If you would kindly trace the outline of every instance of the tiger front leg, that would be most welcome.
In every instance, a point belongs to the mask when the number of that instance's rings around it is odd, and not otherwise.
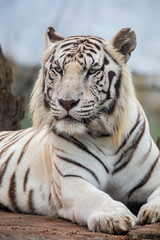
[[[90,231],[94,231],[110,233],[115,234],[121,234],[128,231],[135,225],[136,221],[136,217],[130,212],[126,206],[119,202],[114,200],[107,194],[99,190],[94,186],[86,181],[80,178],[74,178],[65,177],[61,186],[61,193],[58,197],[62,204],[57,205],[57,211],[60,217],[71,220],[71,221],[76,222],[81,225],[87,225]]]
[[[160,185],[151,195],[148,199],[146,204],[143,205],[140,210],[138,214],[139,223],[142,224],[147,224],[156,222],[160,221]]]

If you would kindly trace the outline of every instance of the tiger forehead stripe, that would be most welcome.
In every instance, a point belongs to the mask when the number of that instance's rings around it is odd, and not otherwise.
[[[61,49],[69,46],[70,45],[74,44],[74,42],[68,42],[70,43],[65,43],[62,45],[61,45],[60,49],[61,47]]]
[[[65,41],[67,41],[68,39],[68,41],[72,39],[72,40],[77,39],[83,39],[81,38],[86,39],[92,39],[98,41],[99,43],[103,43],[106,41],[102,38],[90,35],[79,35],[77,36],[72,36],[68,37]]]
[[[94,46],[99,50],[101,50],[100,46],[94,42],[88,41],[88,43]]]
[[[64,48],[69,46],[70,45],[78,46],[80,44],[85,44],[87,46],[87,43],[90,44],[90,45],[88,45],[90,47],[91,44],[92,45],[95,46],[98,50],[102,49],[100,47],[95,41],[97,41],[97,42],[102,44],[103,42],[98,39],[94,38],[86,38],[88,37],[83,38],[79,37],[80,38],[72,38],[72,42],[71,39],[66,39],[61,46],[61,48]],[[93,43],[92,41],[93,39]]]

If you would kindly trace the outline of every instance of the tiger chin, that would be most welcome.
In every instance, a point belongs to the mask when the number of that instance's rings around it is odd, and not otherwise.
[[[34,127],[14,132],[0,132],[0,205],[14,212],[18,212],[52,216],[58,216],[88,227],[89,230],[114,234],[122,234],[128,231],[137,223],[143,224],[160,221],[160,152],[150,135],[148,122],[144,112],[136,97],[132,81],[132,77],[126,63],[136,46],[136,37],[135,32],[126,27],[116,34],[110,42],[99,37],[91,36],[73,36],[66,38],[59,36],[51,26],[46,31],[46,47],[40,72],[31,96],[30,107]],[[132,203],[144,204],[136,217],[126,206]]]

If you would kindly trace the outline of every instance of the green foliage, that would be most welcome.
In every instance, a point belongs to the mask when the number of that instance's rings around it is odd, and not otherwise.
[[[24,129],[28,128],[32,126],[32,122],[29,116],[28,106],[26,106],[25,109],[25,114],[24,118],[22,122],[22,128]]]

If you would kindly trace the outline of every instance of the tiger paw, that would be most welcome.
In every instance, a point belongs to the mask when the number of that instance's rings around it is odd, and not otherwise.
[[[159,221],[160,221],[160,203],[158,203],[158,204],[154,202],[155,203],[147,203],[141,207],[141,208],[138,214],[139,223],[141,224],[152,223]]]
[[[122,234],[130,230],[136,223],[137,218],[132,214],[126,214],[122,212],[121,213],[115,212],[114,213],[110,212],[110,214],[109,214],[105,212],[101,212],[91,215],[88,221],[88,227],[90,231],[103,232],[113,234]]]

